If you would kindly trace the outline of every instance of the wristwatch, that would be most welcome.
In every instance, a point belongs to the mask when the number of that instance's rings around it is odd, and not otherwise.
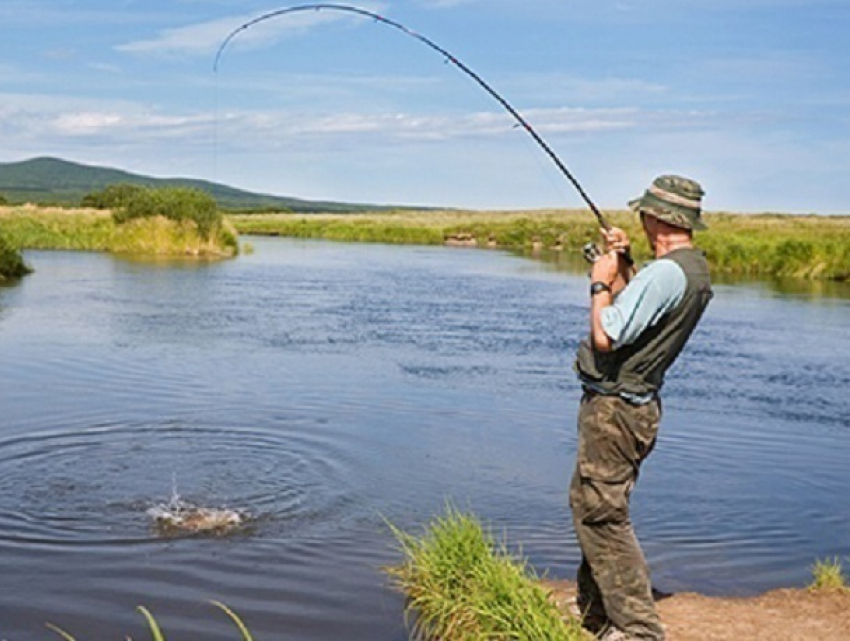
[[[596,281],[591,284],[590,289],[591,297],[601,292],[605,291],[611,293],[612,291],[611,286],[605,283],[600,281]]]

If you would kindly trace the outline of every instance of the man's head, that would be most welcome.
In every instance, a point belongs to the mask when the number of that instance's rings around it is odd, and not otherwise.
[[[677,228],[689,231],[698,230],[703,230],[707,228],[701,217],[701,201],[704,191],[697,182],[680,176],[665,175],[656,178],[642,196],[629,202],[629,207],[635,212],[652,216],[662,222]]]

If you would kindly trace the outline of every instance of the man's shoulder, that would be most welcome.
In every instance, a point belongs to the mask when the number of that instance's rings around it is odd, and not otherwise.
[[[636,278],[658,280],[664,281],[668,280],[674,282],[682,282],[686,280],[686,275],[684,270],[680,264],[671,258],[661,257],[645,264],[638,272]]]

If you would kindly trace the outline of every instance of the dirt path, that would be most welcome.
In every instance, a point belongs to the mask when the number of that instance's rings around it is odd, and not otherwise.
[[[780,589],[752,598],[729,598],[709,597],[692,593],[681,593],[662,598],[657,603],[662,623],[666,627],[669,641],[850,641],[850,591],[838,592],[819,591],[815,593],[805,589]],[[553,590],[553,596],[558,603],[564,605],[575,596],[575,584],[569,582],[551,581],[545,584]]]

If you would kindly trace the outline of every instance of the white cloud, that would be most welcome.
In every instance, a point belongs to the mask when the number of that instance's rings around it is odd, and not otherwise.
[[[258,18],[258,14],[243,14],[162,30],[156,37],[118,45],[114,48],[122,53],[167,55],[174,54],[186,54],[207,55],[216,51],[228,35],[241,26]],[[343,20],[359,19],[355,16],[334,10],[314,10],[294,13],[261,21],[241,32],[237,39],[239,45],[256,47],[270,44],[288,36],[299,34],[318,25]],[[380,7],[373,3],[367,3],[364,8],[372,7],[376,10]]]
[[[366,146],[397,141],[447,141],[479,137],[509,137],[517,123],[508,113],[484,112],[464,114],[426,114],[394,113],[372,114],[342,113],[321,115],[286,112],[230,112],[222,117],[220,124],[220,137],[234,145],[247,148],[285,142],[289,144],[298,139],[337,139],[368,134],[370,139],[363,143]],[[525,115],[534,128],[542,134],[558,134],[621,129],[637,126],[641,118],[637,111],[625,109],[593,110],[578,109],[543,109],[528,111]]]
[[[511,115],[500,111],[461,113],[359,112],[303,112],[288,110],[232,110],[216,113],[207,111],[169,112],[131,101],[110,101],[29,94],[0,94],[0,119],[6,141],[30,140],[48,145],[56,137],[85,144],[130,143],[154,147],[163,139],[181,139],[188,145],[206,145],[216,137],[222,145],[246,149],[274,148],[284,145],[322,141],[326,144],[351,145],[351,138],[367,136],[364,145],[397,144],[407,141],[447,141],[488,137],[497,140],[516,134],[525,135]],[[709,112],[655,112],[629,108],[590,109],[586,108],[527,109],[523,115],[540,134],[554,136],[586,132],[600,132],[646,128],[668,130],[699,126],[710,126],[720,118]]]

